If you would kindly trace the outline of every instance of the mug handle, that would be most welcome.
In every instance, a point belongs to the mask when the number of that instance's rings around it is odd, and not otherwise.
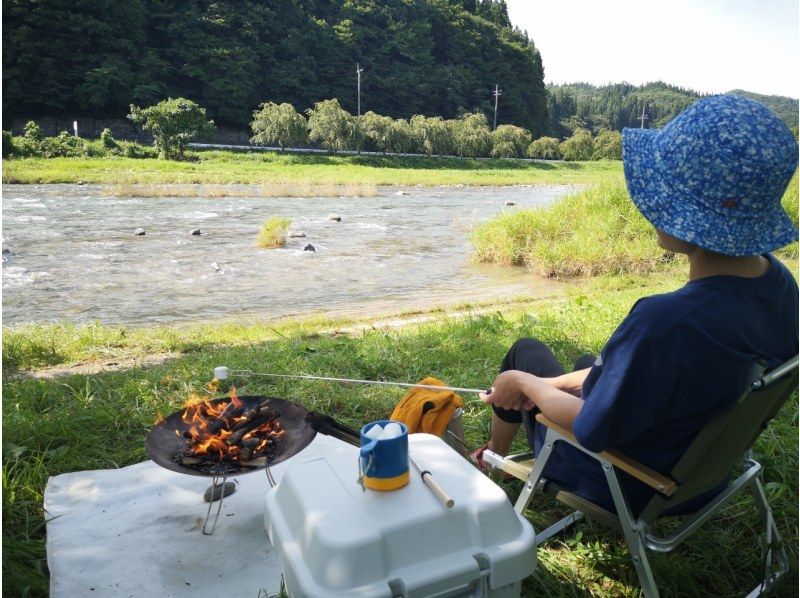
[[[377,445],[377,440],[372,439],[366,444],[360,447],[360,460],[361,468],[363,475],[367,474],[368,463],[369,461],[369,457]]]

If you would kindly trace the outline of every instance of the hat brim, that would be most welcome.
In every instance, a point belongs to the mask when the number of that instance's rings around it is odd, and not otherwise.
[[[798,238],[797,228],[779,204],[775,204],[774,208],[747,218],[735,217],[724,213],[724,207],[718,212],[702,208],[700,200],[684,197],[664,182],[657,154],[656,142],[659,131],[654,129],[624,129],[622,138],[623,166],[628,192],[637,208],[654,227],[675,237],[711,251],[734,256],[743,256],[767,253],[793,242]]]

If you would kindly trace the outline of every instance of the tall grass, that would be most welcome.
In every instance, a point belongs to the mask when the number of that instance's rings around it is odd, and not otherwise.
[[[200,350],[163,365],[54,380],[40,380],[3,377],[3,552],[4,594],[11,596],[46,596],[48,586],[42,496],[48,476],[79,470],[120,467],[145,460],[144,438],[158,416],[178,410],[190,392],[202,392],[215,367],[222,363],[237,368],[415,382],[430,373],[454,385],[482,387],[490,383],[508,346],[520,336],[536,336],[549,344],[566,367],[582,352],[597,353],[637,297],[677,286],[679,279],[659,276],[599,278],[575,287],[568,298],[530,313],[524,311],[437,322],[395,330],[368,330],[358,335],[321,336],[308,327],[285,328],[266,339],[261,328],[228,328]],[[656,581],[664,595],[740,595],[743,588],[754,586],[762,568],[754,532],[760,518],[747,498],[734,502],[675,553],[650,555]],[[539,548],[539,570],[523,582],[524,596],[635,596],[639,585],[623,538],[598,525],[580,522],[574,531]],[[797,401],[790,401],[755,446],[765,466],[764,479],[779,528],[790,552],[791,571],[774,592],[779,596],[797,596]],[[403,393],[396,389],[337,385],[308,381],[277,382],[243,378],[234,380],[241,393],[290,397],[352,426],[387,416]],[[472,447],[486,440],[491,412],[474,397],[464,396],[467,440]],[[564,511],[546,497],[537,497],[526,514],[539,531]],[[93,342],[105,351],[117,337],[120,343],[147,343],[146,334],[135,340],[98,329],[84,339],[89,351]],[[200,331],[175,329],[175,337],[202,338]],[[519,493],[522,485],[511,481],[504,486],[511,497]],[[241,339],[260,339],[244,346]],[[519,434],[515,450],[525,443]]]
[[[286,236],[289,228],[292,222],[290,218],[272,216],[265,221],[260,230],[256,242],[257,246],[263,248],[274,248],[283,247],[286,243]]]
[[[631,202],[622,182],[607,182],[563,199],[545,209],[521,210],[506,212],[478,226],[471,236],[475,260],[510,265],[525,265],[535,274],[545,277],[568,277],[651,272],[665,261],[665,253],[657,247],[653,230]]]
[[[623,182],[608,181],[582,192],[564,198],[547,208],[509,211],[493,218],[476,227],[471,236],[474,260],[508,265],[525,265],[536,275],[557,278],[654,272],[671,261],[674,257],[658,247],[653,228],[639,212],[631,200]],[[783,197],[782,204],[796,224],[798,213],[798,177],[796,173]],[[783,258],[797,258],[799,244],[793,243],[777,252]]]

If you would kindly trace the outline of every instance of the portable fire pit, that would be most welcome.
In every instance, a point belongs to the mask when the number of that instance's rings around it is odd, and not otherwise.
[[[280,398],[256,396],[237,396],[234,388],[230,396],[192,404],[162,420],[147,435],[146,452],[153,461],[164,468],[184,474],[211,478],[209,505],[202,529],[204,535],[212,534],[218,521],[226,491],[226,478],[264,470],[270,486],[276,485],[269,468],[295,455],[311,444],[318,431],[358,446],[360,436],[358,431],[338,423],[330,417],[310,411],[297,403]],[[213,502],[218,502],[216,512],[209,528]]]

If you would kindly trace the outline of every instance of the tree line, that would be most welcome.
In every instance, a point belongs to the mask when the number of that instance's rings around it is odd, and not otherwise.
[[[583,83],[548,86],[548,129],[552,135],[563,138],[571,135],[578,129],[586,129],[598,133],[603,129],[620,131],[626,127],[638,127],[642,124],[640,119],[644,110],[645,126],[649,128],[660,128],[703,95],[697,92],[661,82],[655,82],[640,86],[622,83],[599,86]],[[796,99],[779,96],[769,96],[738,90],[729,92],[762,102],[782,118],[791,129],[798,126],[798,103]]]
[[[60,0],[16,0],[3,3],[3,118],[55,116],[125,117],[131,104],[150,106],[167,97],[188,97],[205,107],[217,123],[245,127],[249,115],[263,99],[306,107],[335,96],[349,112],[357,112],[356,64],[360,62],[363,109],[406,119],[417,113],[453,118],[467,111],[492,115],[494,84],[503,87],[498,122],[523,126],[538,136],[546,132],[546,97],[541,56],[528,35],[510,25],[505,0],[168,0],[85,0],[67,3]]]
[[[464,112],[457,120],[414,115],[409,119],[395,119],[369,111],[360,118],[343,109],[337,98],[317,102],[303,114],[288,103],[264,102],[251,115],[252,144],[278,147],[282,150],[313,145],[320,146],[335,154],[343,150],[368,150],[385,153],[412,153],[436,156],[453,155],[470,158],[523,158],[579,160],[621,159],[621,141],[619,132],[603,130],[595,138],[588,130],[580,129],[563,142],[551,137],[541,137],[534,140],[531,132],[521,127],[504,124],[491,131],[485,114]],[[185,98],[171,98],[146,108],[131,105],[128,118],[153,135],[155,152],[137,144],[116,141],[108,129],[103,131],[97,143],[71,136],[65,131],[55,137],[45,137],[34,121],[27,123],[23,137],[14,137],[8,132],[3,132],[3,155],[7,157],[39,156],[43,157],[120,155],[128,157],[158,157],[170,159],[182,159],[190,141],[206,139],[215,129],[214,120],[209,120],[204,108]]]

